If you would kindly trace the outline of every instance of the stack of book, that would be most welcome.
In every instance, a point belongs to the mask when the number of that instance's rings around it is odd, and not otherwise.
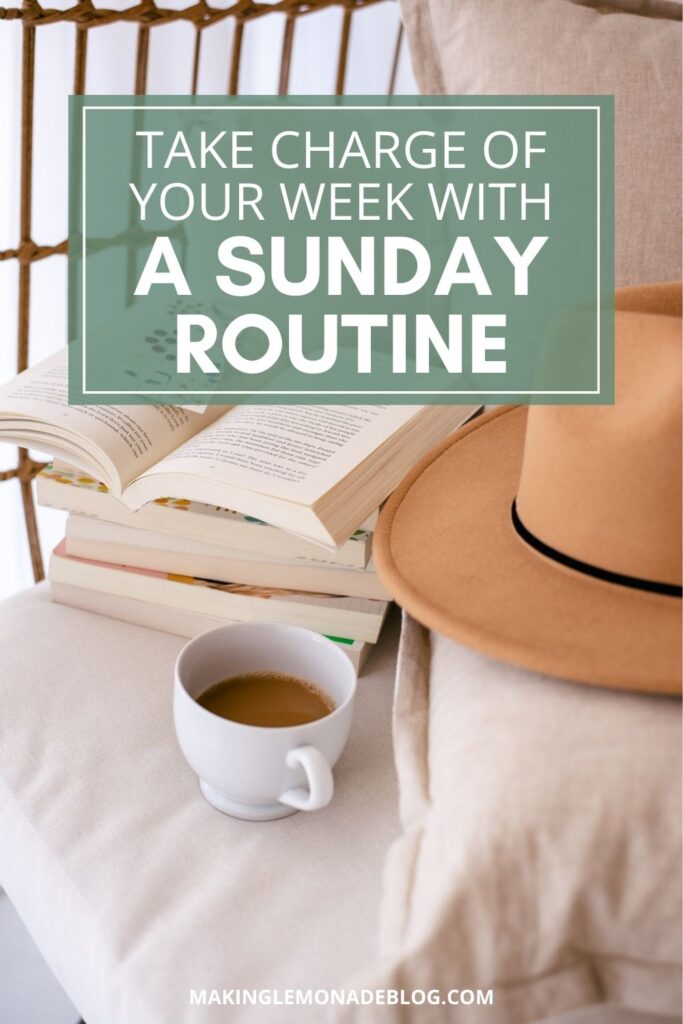
[[[51,556],[49,573],[54,601],[187,637],[230,621],[275,620],[317,630],[342,646],[359,671],[378,637],[390,600],[371,563],[372,532],[378,513],[371,515],[338,550],[329,553],[311,542],[237,512],[184,499],[159,498],[134,513],[112,497],[105,484],[57,461],[37,477],[37,495],[40,505],[68,511],[66,537]]]
[[[357,664],[377,638],[390,600],[371,564],[371,541],[379,506],[421,456],[477,411],[475,406],[398,405],[180,407],[154,404],[78,406],[69,404],[67,357],[64,349],[0,389],[0,439],[47,453],[57,461],[38,478],[39,502],[69,511],[67,535],[51,557],[50,574],[54,599],[104,614],[190,636],[227,621],[266,620],[305,626],[338,639]]]

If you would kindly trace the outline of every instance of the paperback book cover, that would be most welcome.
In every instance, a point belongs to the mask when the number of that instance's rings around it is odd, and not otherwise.
[[[161,606],[186,609],[232,621],[251,621],[278,622],[305,627],[327,635],[342,635],[375,644],[388,608],[389,601],[311,594],[297,591],[220,582],[188,576],[111,564],[95,560],[78,558],[67,555],[66,544],[63,540],[52,554],[49,572],[50,580],[141,600],[154,600]]]

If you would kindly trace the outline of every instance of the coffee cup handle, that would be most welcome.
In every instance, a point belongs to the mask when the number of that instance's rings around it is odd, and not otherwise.
[[[280,802],[300,810],[311,811],[323,808],[330,802],[333,794],[333,778],[331,769],[325,757],[314,746],[302,746],[290,750],[286,756],[286,762],[288,767],[293,769],[302,766],[306,774],[308,783],[308,791],[303,788],[293,788],[282,793],[279,798]]]

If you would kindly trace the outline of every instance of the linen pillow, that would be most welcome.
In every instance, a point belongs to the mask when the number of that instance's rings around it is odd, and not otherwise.
[[[415,75],[421,92],[429,94],[615,94],[616,122],[616,280],[618,286],[677,279],[681,277],[681,3],[674,0],[613,0],[607,3],[578,3],[562,0],[401,0]]]
[[[362,981],[366,986],[412,990],[494,989],[492,1006],[421,1006],[414,1019],[423,1024],[440,1024],[444,1021],[520,1024],[601,1002],[680,1019],[681,909],[681,701],[603,690],[545,677],[495,660],[424,629],[405,614],[398,669],[394,730],[403,833],[392,847],[385,868],[381,934],[382,960]],[[360,1023],[413,1020],[396,1008],[363,1008],[354,1019]]]

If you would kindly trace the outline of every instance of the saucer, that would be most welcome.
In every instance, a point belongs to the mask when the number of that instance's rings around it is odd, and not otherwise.
[[[223,792],[200,779],[199,783],[202,794],[212,806],[223,813],[243,820],[262,821],[275,820],[298,813],[297,809],[279,802],[271,804],[255,805],[242,803],[231,798]]]

